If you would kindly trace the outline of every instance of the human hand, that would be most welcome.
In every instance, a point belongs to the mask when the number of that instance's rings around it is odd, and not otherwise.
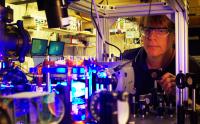
[[[176,76],[168,72],[164,74],[161,78],[161,80],[158,80],[158,82],[166,93],[169,94],[174,94],[175,96],[175,91],[176,87],[175,89],[176,85],[175,80]]]

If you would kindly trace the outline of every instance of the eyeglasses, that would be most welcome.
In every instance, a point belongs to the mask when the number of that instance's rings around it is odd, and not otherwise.
[[[171,32],[173,32],[173,29],[167,28],[162,28],[148,27],[144,27],[143,30],[145,35],[148,35],[152,32],[156,32],[157,36],[168,34]]]

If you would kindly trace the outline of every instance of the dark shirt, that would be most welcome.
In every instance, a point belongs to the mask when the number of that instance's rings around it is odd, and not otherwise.
[[[142,47],[140,48],[139,48],[128,50],[123,53],[123,59],[125,59],[132,60],[133,62],[132,66],[133,65],[135,77],[135,85],[134,83],[136,90],[136,95],[146,94],[151,93],[154,88],[154,80],[151,76],[151,74],[147,66],[146,59],[146,53],[143,47]],[[200,72],[200,66],[195,62],[193,58],[189,57],[189,62],[190,72],[191,72],[195,73]],[[167,72],[171,73],[175,75],[175,57],[168,65],[167,67],[163,68],[162,69],[162,74],[164,74]],[[162,87],[158,86],[158,89],[161,90],[161,88]]]

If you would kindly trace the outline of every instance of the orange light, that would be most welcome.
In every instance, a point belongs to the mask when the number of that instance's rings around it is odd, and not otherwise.
[[[83,121],[75,121],[77,122],[73,122],[73,124],[85,124],[85,122]]]

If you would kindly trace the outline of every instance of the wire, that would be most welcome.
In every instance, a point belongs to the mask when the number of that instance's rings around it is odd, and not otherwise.
[[[98,3],[99,4],[101,4],[105,1],[103,0]]]
[[[101,37],[101,38],[103,41],[104,43],[104,39],[103,35],[102,30],[98,28],[99,26],[99,19],[100,21],[99,16],[96,6],[96,5],[94,1],[95,0],[92,0],[92,1],[91,5],[92,3],[91,8],[92,10],[92,5],[94,5],[94,9],[95,11],[98,24],[96,22],[95,24],[96,28],[100,31],[97,33],[100,33]],[[93,13],[91,13],[91,14],[93,18],[92,18],[95,23],[96,21],[93,16]],[[92,11],[91,10],[91,12],[92,12]]]
[[[120,53],[120,57],[121,57],[122,53],[123,52],[119,49],[120,48],[106,41],[105,42],[105,43],[116,48]],[[122,58],[120,58],[120,59],[121,59]]]
[[[15,66],[20,68],[24,73],[26,71],[27,72],[29,71],[25,68],[21,66],[21,62],[20,64],[15,64]]]
[[[149,11],[148,16],[150,16],[151,9],[152,1],[153,0],[150,0],[149,7]]]
[[[108,0],[106,0],[107,2],[107,6],[108,4]]]
[[[93,23],[94,21],[95,26],[97,29],[97,31],[101,39],[102,39],[102,36],[96,22],[93,15],[93,8],[92,10],[93,6],[92,7],[93,3],[91,1],[91,16]]]
[[[21,63],[19,64],[15,64],[16,67],[19,67],[22,72],[27,76],[33,78],[34,76],[34,74],[28,73],[28,70],[22,66],[21,67]]]
[[[25,17],[27,15],[28,7],[28,3],[26,3],[26,9],[24,15]]]
[[[98,3],[99,4],[101,4],[105,1],[103,0]],[[106,0],[106,4],[108,5],[108,0]]]
[[[113,68],[114,72],[120,71],[123,67],[132,62],[132,60],[131,60],[129,61],[128,61],[120,65],[118,65],[118,66]]]
[[[25,73],[24,74],[29,77],[34,78],[34,76],[37,74]]]
[[[34,67],[42,66],[40,65],[44,64],[42,62],[38,64]]]
[[[49,45],[52,35],[53,37],[54,31],[53,33],[52,31],[48,37],[48,45]]]

